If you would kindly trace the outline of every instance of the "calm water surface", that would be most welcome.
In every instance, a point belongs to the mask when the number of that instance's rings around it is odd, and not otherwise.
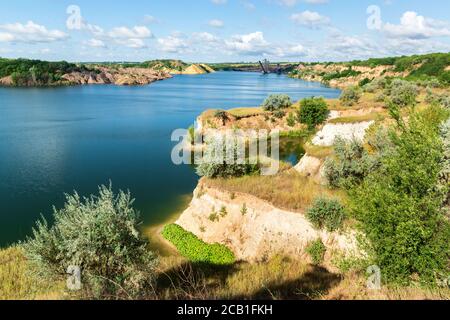
[[[203,110],[210,108],[226,109],[243,106],[258,106],[270,93],[285,93],[296,99],[311,96],[338,97],[339,91],[315,84],[276,75],[265,76],[255,73],[220,72],[214,74],[195,76],[180,76],[147,86],[137,87],[122,87],[105,85],[37,89],[0,88],[0,246],[5,246],[22,239],[29,234],[34,223],[40,216],[51,217],[53,205],[60,207],[64,202],[64,194],[77,190],[82,196],[97,192],[97,186],[112,181],[114,189],[130,190],[136,201],[135,205],[141,213],[146,225],[161,223],[194,189],[198,179],[190,166],[174,166],[170,158],[173,145],[169,138],[175,128],[187,128]],[[287,160],[295,161],[295,155],[286,154]]]

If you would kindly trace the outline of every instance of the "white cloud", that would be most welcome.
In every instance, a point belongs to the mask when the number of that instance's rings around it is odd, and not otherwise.
[[[105,48],[106,46],[105,42],[101,40],[95,39],[94,38],[85,42],[85,45],[96,48]]]
[[[188,43],[185,38],[181,34],[175,33],[171,35],[164,38],[159,38],[157,41],[159,45],[159,49],[164,52],[173,53],[181,53],[186,51],[189,47]]]
[[[0,34],[0,41],[7,42],[13,42],[36,43],[43,43],[59,41],[66,40],[69,36],[65,33],[61,31],[57,30],[49,30],[44,26],[37,24],[32,21],[28,21],[26,24],[18,23],[6,24],[0,25]]]
[[[209,26],[216,28],[220,28],[224,27],[224,22],[221,20],[217,19],[213,19],[208,22]]]
[[[227,0],[211,0],[212,3],[216,5],[222,5],[227,3]]]
[[[270,51],[270,45],[264,38],[263,32],[256,32],[244,35],[237,35],[233,36],[230,40],[225,40],[226,49],[230,51],[242,54],[249,55],[259,55],[267,53]]]
[[[307,27],[307,28],[316,29],[330,24],[330,19],[327,17],[319,14],[319,13],[307,10],[300,13],[296,13],[291,15],[291,20],[300,25]]]
[[[154,37],[151,31],[145,26],[136,26],[132,28],[131,29],[127,27],[119,27],[113,28],[109,33],[108,31],[108,36],[112,38],[125,39],[142,39]]]
[[[416,39],[425,39],[433,37],[450,36],[450,25],[448,22],[440,21],[424,17],[412,11],[408,11],[403,14],[399,25],[387,23],[383,25],[383,30],[386,35],[391,38]]]
[[[219,41],[220,39],[212,34],[207,32],[199,32],[197,33],[193,33],[192,35],[192,39],[195,41],[205,43],[214,43]]]

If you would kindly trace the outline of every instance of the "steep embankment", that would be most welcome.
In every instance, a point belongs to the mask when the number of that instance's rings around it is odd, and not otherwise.
[[[395,57],[371,59],[364,61],[354,61],[343,63],[317,63],[301,64],[289,74],[293,77],[303,79],[309,81],[319,81],[334,87],[344,88],[349,86],[360,85],[364,84],[378,78],[399,77],[417,81],[428,80],[437,80],[443,84],[450,84],[450,53],[434,53],[436,54],[420,55],[405,57]]]
[[[334,251],[339,251],[351,255],[357,253],[357,246],[355,233],[351,232],[340,234],[317,230],[308,221],[303,214],[280,209],[275,207],[269,203],[250,195],[233,193],[211,187],[201,181],[194,193],[194,198],[189,206],[175,223],[196,235],[207,243],[220,243],[225,245],[233,251],[237,259],[252,262],[265,260],[278,254],[288,256],[308,259],[304,249],[310,242],[320,238],[328,248],[330,254]]]
[[[157,81],[163,80],[172,77],[168,73],[161,71],[156,71],[152,69],[140,68],[118,68],[96,67],[94,72],[73,72],[62,75],[62,79],[68,82],[68,84],[82,85],[87,84],[101,84],[130,85],[145,85]]]

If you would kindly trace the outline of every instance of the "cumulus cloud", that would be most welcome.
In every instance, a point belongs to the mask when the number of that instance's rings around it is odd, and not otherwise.
[[[102,40],[96,39],[93,38],[85,42],[85,45],[96,48],[106,48],[106,44]]]
[[[253,33],[242,35],[236,35],[225,41],[226,49],[230,51],[247,55],[259,55],[267,53],[270,49],[270,44],[266,41],[262,32],[258,31]]]
[[[400,24],[394,24],[388,23],[384,24],[383,29],[384,33],[389,37],[393,38],[416,39],[425,39],[433,37],[450,36],[450,24],[447,22],[436,20],[424,17],[413,11],[409,11],[404,13],[400,20]]]
[[[171,53],[182,53],[189,49],[189,44],[185,36],[181,34],[175,33],[173,34],[163,38],[159,38],[157,41],[159,45],[158,49],[164,52]]]
[[[136,26],[132,28],[124,27],[117,27],[112,29],[108,34],[108,36],[112,38],[127,39],[142,39],[154,37],[151,31],[145,26]]]
[[[291,16],[291,20],[300,25],[313,29],[317,29],[330,24],[330,19],[327,17],[319,14],[319,13],[307,10],[302,12],[293,14]]]
[[[44,26],[37,24],[32,21],[28,21],[26,24],[18,23],[6,24],[0,25],[0,41],[5,42],[13,42],[36,43],[43,43],[59,41],[66,40],[69,36],[64,32],[57,30],[49,30]]]

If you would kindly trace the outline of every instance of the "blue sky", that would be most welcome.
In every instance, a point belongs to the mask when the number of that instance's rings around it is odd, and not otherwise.
[[[17,0],[0,3],[0,57],[22,57],[52,60],[85,61],[141,61],[158,58],[177,58],[193,62],[255,61],[264,57],[279,61],[339,61],[381,56],[450,51],[450,2],[446,0],[210,0],[131,0],[127,1],[85,0]]]

